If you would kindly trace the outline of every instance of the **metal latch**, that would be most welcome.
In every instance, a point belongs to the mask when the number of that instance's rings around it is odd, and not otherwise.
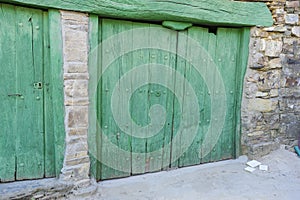
[[[34,88],[37,89],[43,89],[43,83],[41,82],[36,82],[38,83],[34,83]]]

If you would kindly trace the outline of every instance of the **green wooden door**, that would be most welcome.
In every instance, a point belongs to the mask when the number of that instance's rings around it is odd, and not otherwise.
[[[0,182],[48,177],[55,176],[54,145],[53,130],[48,123],[44,123],[45,119],[44,109],[48,112],[46,117],[49,119],[52,114],[49,104],[49,84],[47,84],[49,74],[44,79],[44,67],[48,66],[49,45],[48,42],[48,14],[42,10],[32,9],[3,4],[0,4],[1,9],[0,16],[0,71],[1,76],[0,83],[0,106],[1,110],[0,115]],[[44,84],[48,85],[44,94]],[[46,135],[45,131],[49,132]]]
[[[241,28],[219,28],[215,30],[194,26],[184,31],[173,31],[159,25],[116,20],[100,19],[96,26],[97,20],[92,21],[92,27],[99,37],[91,36],[93,42],[97,41],[101,43],[90,57],[92,69],[97,68],[94,74],[98,74],[97,78],[90,77],[97,86],[91,90],[92,104],[96,111],[97,127],[90,131],[92,137],[92,170],[98,180],[103,180],[153,172],[169,169],[234,158],[238,149],[236,139],[239,114],[238,109],[241,87],[240,80],[243,75],[244,65],[240,64],[240,60],[243,45],[248,45],[242,36],[248,32]]]

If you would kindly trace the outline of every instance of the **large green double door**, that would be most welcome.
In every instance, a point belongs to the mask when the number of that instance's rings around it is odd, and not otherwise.
[[[94,23],[94,33],[98,33],[97,39],[100,44],[97,48],[97,53],[90,58],[92,63],[91,68],[97,68],[97,87],[91,91],[95,106],[97,122],[97,133],[92,140],[92,154],[95,159],[92,166],[98,180],[115,178],[164,170],[171,168],[183,167],[233,158],[239,148],[237,141],[238,109],[241,85],[240,80],[243,75],[243,65],[240,61],[245,30],[237,28],[219,28],[215,30],[194,26],[184,31],[173,31],[159,25],[115,20],[99,19],[98,24]]]
[[[53,177],[56,173],[55,168],[56,164],[55,159],[55,153],[52,112],[52,96],[50,95],[49,82],[50,75],[49,62],[49,51],[50,51],[48,31],[48,13],[41,10],[26,8],[3,4],[0,4],[0,72],[1,76],[0,81],[0,151],[0,182],[49,177]]]

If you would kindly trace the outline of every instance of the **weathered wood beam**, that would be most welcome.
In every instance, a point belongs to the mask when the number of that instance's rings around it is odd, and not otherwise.
[[[226,0],[191,0],[187,1],[177,0],[0,0],[0,2],[11,3],[46,8],[52,8],[77,11],[91,13],[106,17],[136,20],[159,21],[177,21],[208,25],[241,26],[252,26],[256,25],[261,26],[271,26],[273,23],[272,17],[268,8],[264,3],[250,2],[238,2]]]

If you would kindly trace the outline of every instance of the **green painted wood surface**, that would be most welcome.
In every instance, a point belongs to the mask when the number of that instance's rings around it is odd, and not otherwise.
[[[62,78],[52,80],[57,72],[50,70],[56,68],[62,71],[62,65],[55,63],[50,67],[49,19],[48,12],[36,9],[32,9],[3,4],[0,4],[1,10],[0,19],[0,38],[1,50],[0,54],[1,80],[1,85],[0,96],[2,104],[0,117],[1,121],[0,128],[0,182],[51,177],[56,176],[56,171],[60,171],[62,164],[62,159],[57,166],[56,162],[55,151],[60,150],[61,155],[65,150],[57,148],[64,140],[64,131],[60,132],[54,122],[58,124],[64,124],[63,113],[63,106],[56,112],[58,116],[53,116],[54,106],[63,105]],[[52,47],[56,55],[62,55],[61,49]],[[54,32],[58,29],[54,26],[51,31],[56,35],[55,42],[60,32]],[[54,132],[59,132],[60,136],[60,140],[55,140],[54,136]],[[61,91],[61,94],[53,93],[51,86]],[[43,87],[39,88],[35,87],[34,83],[42,83]],[[53,103],[53,99],[61,97],[59,102]]]
[[[42,27],[43,23],[43,15],[42,11],[24,8],[20,7],[16,7],[16,21],[18,25],[16,29],[16,62],[17,74],[16,81],[18,94],[19,93],[23,95],[24,99],[17,101],[17,125],[16,150],[17,154],[16,169],[16,180],[30,179],[38,177],[43,177],[44,173],[44,151],[43,112],[43,90],[35,89],[33,86],[35,82],[43,82],[43,32],[35,27]]]
[[[7,10],[7,12],[0,12],[0,55],[1,69],[0,73],[2,78],[0,80],[0,95],[1,108],[0,117],[1,121],[0,126],[0,150],[1,154],[0,159],[0,177],[1,181],[13,181],[15,177],[16,151],[15,145],[16,131],[17,126],[16,125],[17,101],[18,97],[9,97],[8,94],[12,94],[17,92],[16,77],[16,46],[11,44],[15,44],[16,40],[16,34],[15,23],[6,23],[11,20],[15,20],[16,14],[14,8],[6,5],[0,4],[2,10]],[[9,35],[7,30],[11,30]],[[5,49],[2,47],[6,47]]]
[[[57,10],[49,10],[49,26],[50,60],[51,78],[49,86],[52,96],[52,105],[53,105],[52,109],[53,115],[51,116],[53,120],[54,138],[55,160],[55,171],[57,178],[60,173],[63,166],[64,155],[65,151],[65,134],[64,121],[65,111],[64,107],[63,74],[63,51],[62,44],[63,46],[62,38],[61,21],[60,12]]]
[[[93,55],[93,59],[89,59],[89,72],[90,76],[89,83],[90,81],[89,88],[89,94],[93,94],[92,99],[94,100],[89,107],[89,115],[90,113],[89,122],[88,138],[89,152],[91,167],[90,172],[93,177],[98,177],[97,173],[101,172],[101,164],[97,158],[97,154],[100,155],[101,153],[100,151],[101,149],[99,145],[101,142],[100,134],[97,134],[97,115],[95,111],[96,109],[94,103],[95,99],[101,99],[96,96],[101,94],[100,92],[95,94],[93,86],[97,85],[97,76],[100,70],[101,73],[101,68],[93,67],[94,66],[99,66],[99,57],[100,59],[98,48],[97,49],[99,42],[99,38],[101,38],[101,30],[99,30],[99,17],[96,15],[90,15],[89,22],[89,48],[90,46],[89,52]]]
[[[144,126],[144,125],[149,123],[149,118],[147,113],[149,113],[148,100],[148,91],[150,86],[146,86],[140,89],[140,91],[136,91],[134,96],[132,99],[130,106],[130,111],[132,114],[133,122],[131,123],[136,123]],[[146,155],[147,147],[147,141],[144,139],[140,140],[136,138],[132,137],[131,142],[131,152],[143,152],[144,154],[138,156],[134,155],[131,156],[131,162],[133,174],[141,174],[145,173],[149,169],[149,165],[147,165],[147,159]],[[139,51],[131,55],[131,60],[126,61],[130,63],[131,66],[137,66],[141,65],[150,61],[150,55],[148,51]],[[138,42],[143,39],[144,36],[148,37],[151,33],[149,31],[149,24],[131,23],[132,28],[144,28],[142,36],[138,34],[132,34],[133,43]],[[150,130],[146,130],[146,131],[142,133],[142,137],[146,138]],[[133,83],[139,78],[135,76],[132,80]],[[136,132],[137,127],[133,127],[131,131]],[[135,109],[135,105],[139,104],[140,109]],[[149,81],[149,76],[144,77]],[[147,44],[151,43],[147,39]],[[118,21],[115,23],[119,23]]]
[[[210,118],[210,99],[205,95],[208,94],[208,90],[203,79],[202,80],[201,76],[187,60],[181,58],[177,62],[177,69],[182,71],[185,76],[196,89],[195,92],[199,99],[198,103],[201,111],[201,117],[202,119],[206,118]],[[199,122],[200,127],[199,131],[189,149],[185,154],[181,156],[179,160],[175,164],[174,162],[172,167],[180,167],[198,164],[200,164],[201,156],[200,158],[201,152],[201,148],[202,142],[204,138],[204,126],[200,126],[202,125],[204,120],[200,120],[203,122]],[[201,46],[207,50],[207,43],[209,35],[207,33],[207,29],[199,27],[193,27],[184,32],[178,34],[178,48],[182,48],[185,49],[185,56],[192,55],[194,50],[192,44],[191,46],[191,41],[187,41],[186,35],[192,38],[197,42],[201,42]],[[206,68],[206,65],[202,66]],[[185,89],[186,85],[183,86]],[[206,72],[207,69],[203,71]],[[184,108],[181,109],[184,111]],[[191,118],[194,116],[190,116]]]
[[[160,171],[165,165],[170,163],[170,157],[171,149],[167,147],[172,140],[172,131],[174,118],[173,117],[173,111],[175,106],[178,106],[178,102],[174,99],[175,97],[174,93],[170,91],[171,89],[175,90],[175,85],[176,77],[174,73],[176,70],[176,56],[169,52],[176,52],[176,44],[177,34],[175,31],[171,31],[167,29],[163,32],[164,43],[159,44],[157,41],[158,36],[154,28],[162,28],[158,25],[150,25],[149,33],[146,38],[149,38],[150,46],[156,46],[158,43],[158,49],[148,50],[151,59],[147,63],[157,63],[164,66],[169,66],[175,71],[168,71],[163,77],[160,73],[160,71],[153,70],[153,66],[149,66],[149,84],[150,82],[149,89],[150,93],[148,99],[148,106],[160,105],[165,109],[165,113],[155,112],[152,120],[154,121],[154,118],[158,119],[157,125],[152,122],[152,126],[156,126],[159,131],[160,126],[162,129],[158,132],[151,130],[151,126],[150,124],[149,135],[157,134],[151,137],[147,136],[146,163],[146,172],[151,172]],[[164,83],[164,85],[153,83],[157,82],[157,77],[159,77],[161,83]],[[143,108],[135,106],[135,110],[139,110]],[[171,88],[166,87],[168,84],[172,86]],[[147,112],[143,114],[147,116]],[[164,46],[167,46],[163,51]],[[159,151],[159,154],[154,152]],[[138,66],[137,64],[132,66]],[[164,120],[164,115],[165,117],[165,123]]]
[[[126,151],[131,151],[130,146],[130,142],[131,136],[123,133],[123,132],[117,124],[111,111],[111,106],[101,106],[100,110],[101,112],[101,121],[103,134],[105,134],[114,145],[118,148],[124,149]],[[131,64],[126,62],[132,60],[125,56],[118,59],[113,63],[107,72],[110,75],[103,76],[102,80],[101,91],[102,97],[100,101],[102,105],[110,105],[112,97],[113,89],[115,85],[113,84],[118,84],[118,81],[125,71],[128,71],[125,68],[131,67]],[[131,22],[124,22],[121,24],[113,20],[109,20],[103,19],[101,22],[102,37],[101,40],[105,40],[111,36],[130,29],[131,27]],[[129,173],[116,170],[110,167],[111,166],[102,165],[101,169],[101,173],[102,179],[125,177],[130,175]],[[126,170],[131,168],[131,162],[121,163],[122,155],[111,156],[112,149],[102,148],[101,151],[101,157],[110,158],[118,166],[122,165]],[[117,57],[118,49],[122,48],[122,45],[131,45],[126,41],[121,39],[123,38],[117,38],[119,39],[112,49],[107,49],[103,46],[102,53],[102,58],[101,62],[105,64],[105,58],[110,54]],[[118,94],[114,100],[118,102],[116,105],[113,105],[119,114],[124,111],[119,102],[122,102],[123,96],[125,91],[118,91]],[[123,128],[127,130],[129,129],[129,125],[127,121],[122,121]],[[130,90],[129,86],[126,90]]]
[[[240,49],[239,53],[237,57],[237,61],[236,86],[236,92],[237,90],[236,97],[236,108],[235,112],[236,112],[235,118],[236,124],[236,132],[234,140],[235,144],[235,157],[236,157],[240,156],[242,152],[241,145],[241,124],[242,126],[241,119],[241,108],[243,91],[243,87],[240,86],[243,85],[247,67],[249,52],[250,32],[250,28],[244,28],[243,27],[242,32],[240,39]],[[243,66],[241,67],[238,66]]]
[[[52,8],[87,12],[107,17],[121,18],[124,19],[158,21],[173,20],[198,24],[222,25],[241,26],[252,26],[256,25],[263,26],[271,26],[273,23],[272,17],[270,12],[266,5],[262,3],[252,2],[237,2],[226,0],[217,0],[209,1],[205,0],[189,1],[183,3],[181,0],[162,1],[150,0],[100,0],[96,1],[88,0],[75,0],[71,1],[65,0],[1,0],[0,2],[6,2],[19,4],[23,4],[31,6],[39,6],[45,8]]]
[[[53,106],[51,84],[52,83],[51,76],[52,74],[50,64],[50,52],[49,29],[49,18],[48,13],[44,12],[44,21],[43,25],[44,31],[44,67],[44,117],[45,146],[45,177],[53,177],[56,175],[55,162],[55,152],[54,127],[53,110]]]
[[[240,105],[243,78],[247,62],[245,61],[249,39],[249,29],[237,28],[217,28],[215,33],[207,28],[194,26],[185,31],[178,32],[169,30],[158,25],[126,21],[102,19],[98,20],[94,17],[91,23],[95,27],[90,37],[93,47],[97,46],[97,41],[104,44],[98,48],[97,64],[89,69],[102,78],[92,78],[93,82],[97,84],[97,94],[91,97],[96,99],[96,113],[91,109],[97,119],[102,132],[92,123],[90,129],[95,133],[90,137],[92,148],[96,148],[94,157],[97,161],[93,162],[91,168],[97,180],[102,180],[164,170],[171,168],[183,167],[233,158],[237,156],[239,147],[236,141],[239,137]],[[226,104],[225,117],[220,136],[215,140],[208,140],[205,145],[205,139],[207,135],[213,135],[218,131],[218,127],[214,127],[210,124],[219,119],[213,117],[213,98],[217,98],[224,95]],[[131,77],[129,85],[118,82],[139,67],[143,67],[145,73],[143,77],[145,84],[136,88],[136,84],[140,79],[139,73]],[[199,114],[190,112],[196,105],[189,101],[189,87],[192,87],[198,100]],[[187,151],[185,148],[187,141],[185,133],[198,126],[197,132]],[[125,151],[129,156],[123,159],[121,154],[114,154],[118,150],[108,147],[103,137],[107,137],[114,146]],[[119,52],[125,47],[129,47],[133,49],[141,43],[150,47],[135,50],[123,55]],[[171,70],[163,75],[156,71],[155,64],[160,64],[161,67],[168,66]],[[199,44],[202,49],[193,61],[186,59],[195,54],[195,43]],[[119,119],[113,113],[112,109],[122,117],[125,112],[130,112],[130,119]],[[110,56],[117,57],[112,64],[106,67],[106,59]],[[164,114],[152,108],[157,105],[162,106],[166,112]],[[102,159],[110,159],[115,166],[109,166],[103,163]],[[193,123],[180,124],[185,120],[184,116],[188,116]],[[206,82],[208,75],[214,85],[209,87]],[[201,66],[201,73],[195,69],[195,64]],[[127,93],[131,93],[130,100],[126,103]],[[113,96],[113,89],[117,89],[118,96]],[[124,38],[124,32],[132,36]],[[224,83],[224,94],[220,89]],[[121,165],[125,171],[117,170]],[[198,114],[200,117],[199,121],[195,121]],[[188,81],[182,83],[181,77]],[[220,77],[212,75],[220,73]],[[143,130],[139,127],[148,127]],[[176,139],[180,138],[177,142],[173,143]],[[109,44],[104,42],[108,40]]]
[[[173,30],[180,31],[182,31],[194,25],[191,23],[178,22],[172,21],[163,21],[162,25],[167,28],[169,28]]]

